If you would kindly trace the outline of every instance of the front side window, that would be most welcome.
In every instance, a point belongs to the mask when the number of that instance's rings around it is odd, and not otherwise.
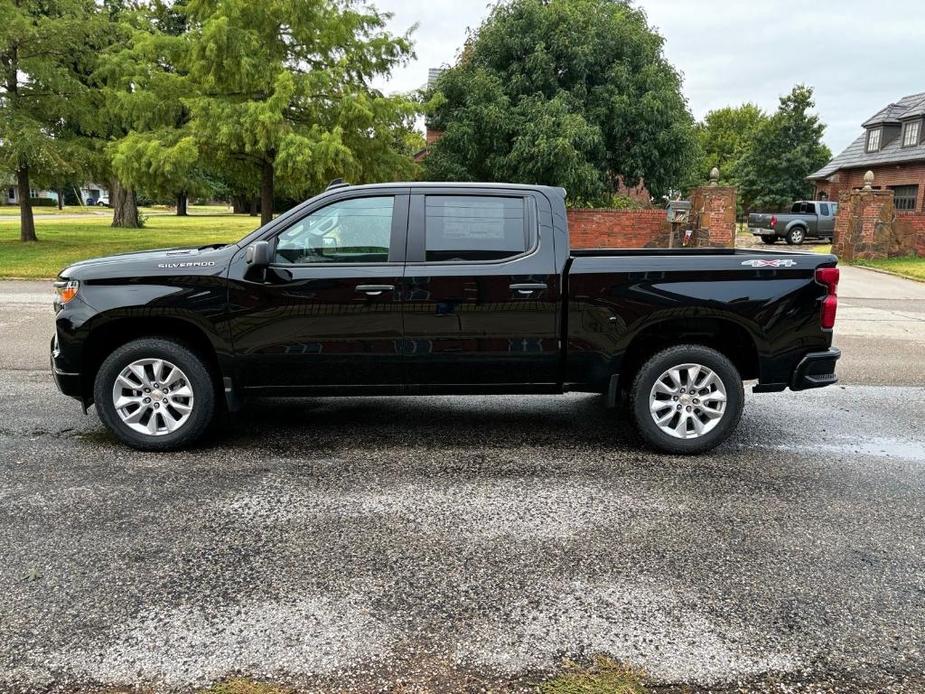
[[[905,186],[896,186],[891,188],[894,193],[894,206],[896,210],[907,211],[915,211],[918,192],[918,185],[907,185]]]
[[[381,263],[388,262],[394,203],[394,196],[384,196],[347,200],[335,202],[308,215],[279,235],[275,255],[275,262],[279,264],[355,263]]]
[[[824,216],[829,216],[829,205],[825,203],[820,203],[820,214]]]
[[[874,152],[879,150],[880,144],[881,131],[879,128],[877,129],[870,130],[868,134],[867,149],[868,152]]]
[[[916,146],[920,143],[921,121],[913,121],[905,124],[903,142],[903,147],[909,147]]]
[[[437,262],[499,260],[522,254],[527,250],[525,199],[517,197],[429,195],[425,201],[425,260]]]

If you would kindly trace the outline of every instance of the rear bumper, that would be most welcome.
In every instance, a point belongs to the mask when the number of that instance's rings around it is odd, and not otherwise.
[[[753,227],[749,227],[749,230],[752,235],[759,236],[777,236],[778,234],[776,230],[769,229],[765,228]]]
[[[831,348],[826,351],[809,353],[801,360],[794,372],[790,385],[791,390],[797,391],[828,386],[838,382],[835,370],[836,363],[842,354],[838,348]]]

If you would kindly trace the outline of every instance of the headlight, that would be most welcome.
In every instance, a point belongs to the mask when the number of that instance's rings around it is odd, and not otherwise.
[[[80,283],[76,280],[58,280],[54,284],[56,295],[56,304],[62,306],[73,300],[77,295]]]

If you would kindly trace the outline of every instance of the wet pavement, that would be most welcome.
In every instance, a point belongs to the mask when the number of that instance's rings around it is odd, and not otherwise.
[[[317,690],[467,691],[527,688],[567,657],[603,653],[646,671],[656,684],[726,691],[925,691],[925,325],[919,284],[871,281],[872,273],[850,269],[845,274],[836,343],[844,349],[840,385],[818,391],[747,396],[745,413],[734,439],[712,454],[691,459],[646,452],[599,396],[322,399],[255,403],[192,452],[159,455],[134,452],[115,443],[95,417],[56,393],[44,368],[51,317],[47,284],[0,282],[0,691],[85,691],[100,683],[179,692],[233,673],[272,678]]]
[[[925,539],[925,388],[840,386],[813,392],[750,396],[735,439],[710,455],[687,459],[648,453],[597,396],[325,399],[255,403],[198,450],[173,454],[137,454],[113,442],[94,415],[82,416],[73,402],[57,396],[44,372],[1,371],[0,390],[0,690],[85,689],[92,682],[176,690],[237,672],[322,688],[378,690],[415,685],[435,691],[526,686],[518,677],[555,668],[563,657],[603,653],[643,669],[657,682],[736,688],[747,682],[834,683],[836,691],[915,691],[925,684]]]

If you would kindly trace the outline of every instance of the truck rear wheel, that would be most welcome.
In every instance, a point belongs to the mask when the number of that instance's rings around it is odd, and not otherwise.
[[[116,349],[101,365],[94,383],[94,399],[100,419],[121,441],[134,448],[151,451],[166,451],[185,447],[201,437],[213,419],[215,408],[215,389],[207,367],[200,357],[181,344],[163,338],[145,338],[130,342]]]
[[[804,242],[806,234],[805,230],[801,227],[794,227],[788,231],[785,238],[787,245],[800,245]]]
[[[634,380],[630,396],[630,406],[634,422],[641,437],[654,449],[673,454],[697,454],[713,449],[729,437],[737,425],[742,413],[744,394],[741,376],[728,358],[717,351],[701,345],[678,345],[657,353],[641,367]]]

